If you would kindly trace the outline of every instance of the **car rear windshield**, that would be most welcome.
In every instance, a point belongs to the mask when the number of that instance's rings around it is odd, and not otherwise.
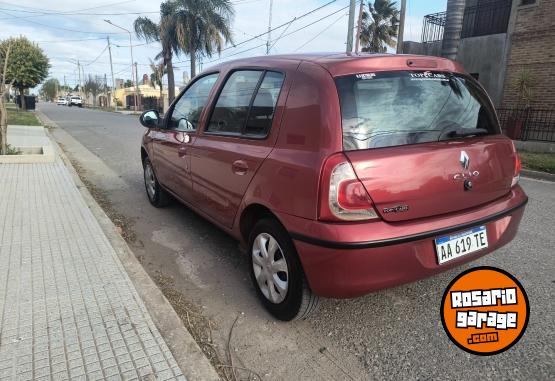
[[[472,79],[451,73],[427,71],[395,71],[388,72],[364,73],[339,77],[336,80],[341,107],[344,150],[355,150],[413,144],[499,133],[499,129],[495,113],[486,95]]]

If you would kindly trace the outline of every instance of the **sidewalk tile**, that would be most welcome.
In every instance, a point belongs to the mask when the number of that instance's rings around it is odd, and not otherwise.
[[[32,164],[8,164],[0,166],[0,236],[0,330],[0,379],[72,379],[138,379],[142,377],[153,379],[155,369],[160,379],[184,379],[172,356],[123,267],[62,162],[58,160],[54,163]]]

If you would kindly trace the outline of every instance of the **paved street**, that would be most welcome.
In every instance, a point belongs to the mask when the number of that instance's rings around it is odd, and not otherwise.
[[[548,380],[555,374],[555,258],[553,251],[555,244],[555,183],[521,179],[530,200],[519,234],[510,245],[471,264],[416,283],[379,292],[352,300],[325,300],[316,314],[304,322],[275,323],[259,304],[248,277],[246,259],[239,253],[236,242],[183,206],[175,205],[162,209],[151,208],[144,191],[139,152],[140,139],[144,129],[139,125],[137,117],[40,103],[38,108],[62,128],[52,131],[72,160],[79,164],[86,180],[95,186],[109,201],[108,206],[128,223],[127,237],[134,252],[152,278],[160,273],[174,279],[176,288],[216,323],[213,339],[224,349],[230,328],[237,315],[243,312],[233,332],[233,346],[237,364],[254,370],[268,380],[281,379],[491,379]],[[450,342],[442,328],[438,312],[443,291],[449,282],[464,269],[478,265],[492,265],[510,272],[521,281],[530,298],[531,316],[527,332],[518,344],[505,353],[491,357],[478,357],[463,352]]]
[[[185,380],[184,376],[95,217],[85,202],[62,161],[58,159],[51,163],[29,164],[0,164],[0,262],[0,380],[95,380],[99,379],[122,380],[172,379]]]

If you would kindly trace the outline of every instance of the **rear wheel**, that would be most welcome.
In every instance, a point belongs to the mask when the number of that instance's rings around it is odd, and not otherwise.
[[[302,267],[293,243],[284,228],[275,219],[267,218],[257,222],[251,233],[249,242],[250,264],[250,275],[258,295],[265,308],[277,319],[285,321],[304,318],[316,309],[320,299],[311,292],[306,281]]]
[[[158,182],[154,172],[152,164],[149,158],[147,157],[143,161],[145,187],[146,191],[149,201],[153,206],[158,207],[163,207],[169,204],[171,200],[171,196],[162,188]]]

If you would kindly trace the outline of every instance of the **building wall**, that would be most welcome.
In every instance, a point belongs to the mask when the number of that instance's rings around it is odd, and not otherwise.
[[[515,85],[515,82],[524,69],[528,71],[533,79],[532,91],[533,95],[533,106],[539,108],[555,108],[555,0],[536,0],[536,5],[522,6],[517,6],[513,32],[511,36],[504,87],[503,107],[516,107],[519,102],[519,95]]]
[[[479,81],[484,87],[490,96],[493,102],[496,106],[501,103],[504,81],[503,71],[499,68],[504,65],[506,56],[507,38],[507,33],[482,36],[465,38],[460,40],[459,51],[457,57],[457,61],[462,64],[466,71],[473,74],[478,74]],[[441,41],[429,43],[409,42],[404,43],[404,53],[437,56],[441,56]]]

